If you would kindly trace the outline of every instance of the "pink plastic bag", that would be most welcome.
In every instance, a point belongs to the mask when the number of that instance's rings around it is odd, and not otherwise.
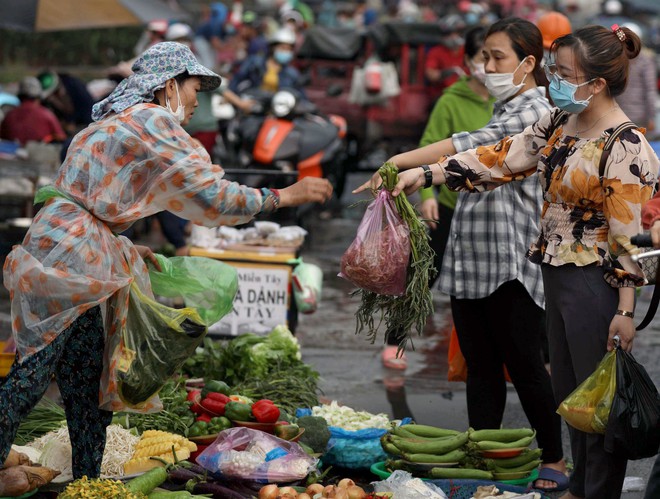
[[[318,460],[308,455],[299,444],[284,440],[264,432],[243,427],[237,427],[222,431],[214,442],[195,459],[201,466],[214,473],[218,473],[224,476],[238,479],[258,481],[266,483],[283,482],[289,482],[303,479],[316,468]]]
[[[376,199],[369,204],[358,229],[357,236],[342,257],[340,277],[344,278],[361,288],[382,295],[393,295],[398,296],[404,294],[406,287],[408,265],[410,256],[410,240],[408,226],[402,220],[396,210],[393,198],[387,189],[381,189]]]

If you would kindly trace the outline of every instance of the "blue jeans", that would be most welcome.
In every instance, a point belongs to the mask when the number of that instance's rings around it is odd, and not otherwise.
[[[51,344],[19,363],[17,359],[0,388],[0,463],[4,463],[14,440],[20,423],[29,414],[45,393],[54,375],[62,396],[72,445],[72,461],[74,478],[80,478],[84,475],[94,479],[99,476],[106,439],[106,428],[112,421],[112,412],[99,409],[99,387],[103,367],[104,331],[100,307],[94,307],[82,315],[68,328],[61,333]]]

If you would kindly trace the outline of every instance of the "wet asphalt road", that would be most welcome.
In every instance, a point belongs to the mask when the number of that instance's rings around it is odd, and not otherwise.
[[[302,348],[304,360],[315,367],[322,375],[321,387],[325,397],[357,409],[386,413],[392,418],[413,417],[417,422],[465,431],[468,424],[464,383],[447,382],[447,352],[451,321],[448,297],[436,292],[434,298],[435,312],[428,322],[423,336],[414,338],[414,350],[408,352],[409,366],[404,373],[383,368],[380,359],[382,336],[372,345],[365,336],[355,334],[355,312],[359,304],[357,298],[350,297],[351,285],[337,276],[341,256],[354,237],[365,206],[349,207],[359,198],[350,194],[351,189],[368,178],[368,174],[354,174],[349,177],[348,194],[342,199],[343,209],[329,220],[314,218],[306,245],[302,253],[305,260],[320,266],[324,273],[324,287],[321,305],[316,313],[301,317],[297,332]],[[656,385],[660,387],[660,315],[653,324],[637,336],[633,355],[645,366]],[[522,427],[528,424],[514,389],[510,384],[503,425],[507,427]],[[629,462],[627,476],[642,477],[646,483],[654,459]],[[8,311],[8,294],[4,287],[0,287],[0,334],[9,331]],[[623,493],[623,499],[642,499],[643,492]],[[564,427],[563,434],[565,456],[570,456],[567,431]],[[637,310],[647,310],[646,292],[642,297]]]

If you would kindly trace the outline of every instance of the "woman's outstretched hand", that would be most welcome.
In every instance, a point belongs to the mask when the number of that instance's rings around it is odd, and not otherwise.
[[[378,171],[376,171],[369,180],[351,192],[354,194],[357,194],[366,190],[370,190],[373,192],[379,189],[382,183],[382,179]]]
[[[333,190],[331,183],[326,179],[311,177],[306,177],[290,186],[279,190],[280,197],[279,208],[298,206],[309,202],[324,203],[331,198]]]

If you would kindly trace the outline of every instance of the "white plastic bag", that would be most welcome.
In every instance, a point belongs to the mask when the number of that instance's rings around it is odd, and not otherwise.
[[[373,482],[374,492],[379,493],[393,493],[393,498],[418,499],[448,499],[443,490],[431,483],[425,482],[418,478],[414,478],[410,473],[402,470],[395,470],[385,481],[377,482]]]

